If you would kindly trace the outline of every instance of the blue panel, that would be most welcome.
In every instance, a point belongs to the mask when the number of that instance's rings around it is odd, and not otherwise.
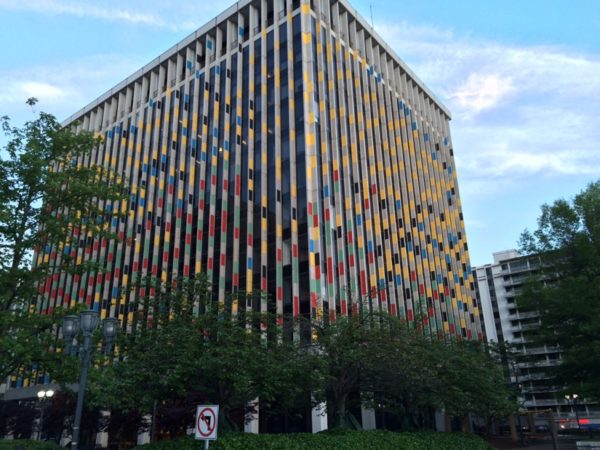
[[[412,241],[408,241],[410,242],[407,242],[407,249],[408,251],[412,251],[413,250],[413,246]]]
[[[421,253],[421,255],[423,259],[427,259],[427,252],[424,248]]]
[[[240,125],[241,127],[242,123],[242,117],[238,115],[237,118],[237,125]]]
[[[248,269],[252,269],[253,267],[253,261],[252,257],[248,257],[247,264]]]
[[[188,60],[186,63],[186,67],[190,70],[193,68],[193,64],[192,62]]]
[[[459,283],[459,278],[458,274],[454,274],[454,281],[455,283]]]
[[[166,162],[167,158],[167,155],[163,155],[165,154],[161,155],[161,162]]]
[[[157,172],[156,168],[152,167],[154,168],[151,168],[151,176],[155,177],[157,173]]]
[[[451,261],[451,258],[449,254],[446,254],[445,257],[447,263],[451,263],[452,259]]]
[[[357,214],[356,217],[356,222],[359,227],[362,223],[362,219],[360,214]]]
[[[139,206],[143,207],[144,205],[145,207],[145,200],[144,198],[140,198],[139,201]]]
[[[173,185],[175,180],[174,181],[174,176],[170,175],[172,176],[169,176],[169,180],[168,184],[171,185]]]
[[[208,49],[212,49],[213,48],[213,44],[211,40],[207,40],[207,43],[206,44]]]
[[[177,202],[178,209],[179,208],[183,208],[183,201],[182,199],[178,199]]]
[[[113,287],[112,292],[112,297],[114,298],[118,297],[119,291],[117,287]]]
[[[401,204],[402,206],[401,200],[396,200],[396,207],[397,209],[401,209]]]
[[[329,197],[329,188],[328,186],[324,186],[323,189],[323,194],[325,198]]]
[[[395,280],[396,278],[396,284],[399,286],[403,285],[402,284],[402,280],[400,275],[396,275]]]
[[[217,156],[218,152],[218,150],[216,146],[213,146],[213,156]]]
[[[413,121],[412,125],[412,129],[413,131],[418,129],[418,126],[416,121]]]
[[[218,137],[218,128],[216,127],[214,127],[213,131],[213,135],[214,137]]]
[[[182,133],[183,135],[187,135],[187,127],[182,127]]]
[[[459,310],[463,310],[463,302],[461,301],[457,301],[458,307]]]
[[[429,133],[425,133],[424,138],[425,142],[428,142],[429,140]]]
[[[432,239],[432,244],[434,248],[437,248],[438,247],[438,243],[437,239]]]
[[[135,133],[136,131],[136,127],[133,125],[131,125],[130,128],[130,133]]]
[[[239,26],[238,29],[238,34],[241,36],[245,35],[244,34],[244,28],[241,26]]]
[[[215,72],[217,75],[220,74],[220,67],[218,64],[215,68]]]
[[[449,142],[448,143],[448,138],[446,137],[444,137],[444,145],[447,146]]]
[[[373,243],[372,241],[368,241],[367,244],[368,251],[371,252],[373,251]]]
[[[452,174],[452,173],[453,169],[452,171],[452,166],[448,166],[448,173],[451,174]]]
[[[112,219],[112,224],[110,224],[114,227],[116,227],[118,224],[118,217],[117,219],[116,217]]]
[[[421,221],[420,223],[419,221],[418,226],[419,231],[422,231],[420,232],[424,231],[424,225]]]
[[[441,274],[437,274],[437,281],[438,283],[442,283],[443,282],[443,278]]]
[[[386,286],[386,282],[385,278],[381,279],[380,278],[379,285],[380,289],[384,289]]]
[[[310,252],[314,252],[314,242],[311,238],[311,240],[309,240],[309,250]]]
[[[437,160],[437,154],[436,152],[432,152],[432,154],[431,152],[432,160],[435,160],[433,161]]]
[[[108,132],[107,130],[107,136],[109,139],[112,138],[113,134],[113,132],[109,130]]]
[[[227,152],[229,149],[229,142],[230,141],[226,140],[224,142],[224,148]]]
[[[206,161],[206,153],[204,152],[202,152],[201,156],[201,160],[204,161]]]

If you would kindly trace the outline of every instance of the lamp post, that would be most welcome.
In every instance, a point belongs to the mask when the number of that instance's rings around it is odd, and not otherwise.
[[[577,428],[579,431],[581,430],[580,425],[579,419],[578,412],[576,408],[576,403],[578,398],[578,394],[574,394],[570,395],[569,394],[565,395],[565,398],[570,405],[572,410],[575,414],[576,419],[577,423]]]
[[[45,409],[46,405],[45,404],[54,394],[54,390],[48,389],[50,390],[41,390],[36,393],[40,401],[40,413],[39,432],[38,439],[43,441],[43,426]]]
[[[81,359],[81,367],[74,424],[73,429],[71,446],[72,450],[77,450],[81,423],[81,418],[83,409],[84,395],[91,353],[91,338],[100,323],[99,313],[95,311],[89,310],[81,312],[79,315],[68,315],[63,320],[63,337],[69,349],[73,341],[81,332],[83,336],[83,344],[78,348]],[[108,352],[118,332],[118,320],[115,318],[108,318],[103,320],[103,333],[107,350]]]

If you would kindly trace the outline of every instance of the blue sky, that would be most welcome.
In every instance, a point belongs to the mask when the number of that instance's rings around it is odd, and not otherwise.
[[[453,112],[451,126],[472,265],[492,262],[492,252],[515,247],[522,229],[534,228],[540,205],[561,197],[570,198],[600,176],[600,2],[595,0],[534,0],[378,1],[356,0],[351,4],[369,21],[371,4],[375,29]],[[0,0],[0,40],[3,44],[0,62],[0,115],[9,115],[16,124],[33,117],[31,109],[23,103],[31,95],[40,99],[39,108],[65,119],[229,6],[233,1],[184,0],[169,2],[161,0]]]

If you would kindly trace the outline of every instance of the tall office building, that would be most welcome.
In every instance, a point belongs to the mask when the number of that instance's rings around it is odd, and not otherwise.
[[[119,243],[86,239],[85,229],[76,229],[69,245],[40,254],[39,260],[57,260],[65,253],[82,260],[101,260],[107,271],[76,276],[57,275],[46,282],[44,309],[84,302],[104,315],[117,317],[126,324],[136,311],[129,304],[131,293],[122,289],[136,277],[149,274],[165,281],[204,272],[212,282],[215,299],[223,302],[228,291],[267,292],[271,298],[231,304],[234,310],[271,308],[282,317],[330,317],[350,314],[362,307],[388,311],[409,321],[422,320],[431,335],[455,335],[470,339],[483,339],[470,266],[449,127],[450,113],[345,0],[242,0],[68,119],[77,129],[95,131],[105,142],[87,161],[108,165],[125,176],[131,188],[127,217],[110,225],[122,238]],[[106,205],[107,212],[118,206]]]

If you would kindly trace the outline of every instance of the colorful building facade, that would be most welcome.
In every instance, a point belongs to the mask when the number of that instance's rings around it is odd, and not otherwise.
[[[449,128],[450,113],[345,0],[242,0],[67,120],[104,137],[104,144],[86,162],[108,165],[124,177],[131,189],[128,205],[105,205],[108,214],[118,207],[127,215],[110,223],[121,241],[87,240],[85,229],[76,229],[68,245],[38,254],[38,261],[58,261],[64,253],[81,260],[98,260],[106,271],[73,276],[58,273],[45,284],[42,310],[84,302],[105,316],[118,317],[126,326],[136,312],[126,285],[148,274],[166,282],[204,272],[212,283],[215,299],[223,302],[229,292],[268,292],[268,297],[232,303],[233,311],[248,308],[263,311],[273,308],[284,324],[301,316],[316,319],[350,314],[362,308],[387,311],[410,321],[420,321],[431,335],[455,335],[470,339],[483,339],[470,264]]]

